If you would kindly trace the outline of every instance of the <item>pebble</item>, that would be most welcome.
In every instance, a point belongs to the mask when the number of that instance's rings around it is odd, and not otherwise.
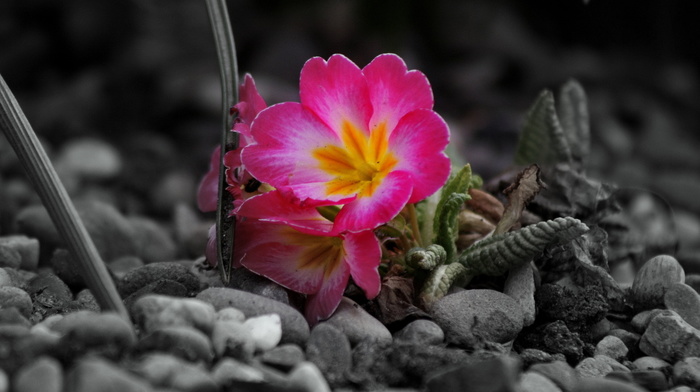
[[[647,390],[632,383],[608,378],[592,378],[584,378],[579,381],[574,392],[648,392]]]
[[[188,326],[171,326],[158,329],[146,335],[140,340],[135,348],[137,352],[141,352],[156,351],[169,353],[191,362],[202,362],[208,364],[212,362],[214,355],[212,344],[208,336],[198,330]]]
[[[31,271],[35,270],[39,264],[40,250],[39,241],[35,238],[30,238],[24,235],[11,235],[0,237],[0,247],[13,249],[20,253],[21,261],[19,268],[24,270]]]
[[[602,377],[611,372],[616,371],[628,371],[630,370],[616,360],[604,355],[595,355],[597,356],[585,358],[575,366],[576,375],[580,378],[597,378]]]
[[[651,391],[666,391],[670,386],[665,373],[658,370],[634,370],[628,374],[632,375],[632,381],[636,384]]]
[[[282,327],[282,334],[281,343],[294,343],[304,347],[309,335],[309,327],[303,315],[295,309],[283,303],[258,295],[230,288],[217,288],[209,288],[199,293],[196,298],[212,305],[218,310],[229,307],[233,307],[240,310],[248,317],[254,317],[259,315],[276,313],[280,316]]]
[[[237,309],[232,307],[227,307],[229,308],[224,308],[217,311],[216,318],[217,321],[237,321],[242,323],[245,319],[245,314],[241,311]]]
[[[682,359],[674,364],[673,369],[672,376],[674,383],[688,386],[696,389],[700,389],[700,358],[696,356],[691,356]]]
[[[293,389],[305,392],[331,392],[330,387],[317,366],[310,362],[302,362],[293,368],[290,372],[288,378],[288,386]]]
[[[229,386],[235,382],[258,383],[262,383],[265,379],[264,373],[260,370],[243,362],[230,358],[224,358],[213,367],[211,374],[217,384],[223,386]]]
[[[19,325],[27,328],[31,328],[32,324],[25,316],[21,314],[17,307],[13,307],[5,308],[0,307],[0,325]]]
[[[536,312],[535,295],[535,287],[534,272],[530,263],[526,263],[514,268],[509,271],[504,286],[503,293],[513,298],[520,305],[523,315],[523,326],[528,326],[534,324]]]
[[[85,287],[85,283],[83,278],[79,272],[79,268],[76,268],[76,262],[68,250],[63,248],[56,248],[53,253],[49,262],[54,273],[65,283],[70,287],[79,288]]]
[[[0,287],[10,286],[14,286],[14,283],[12,278],[5,268],[0,267]]]
[[[107,142],[92,138],[77,138],[70,140],[64,144],[55,159],[55,166],[57,171],[65,175],[75,176],[88,179],[101,180],[113,178],[119,174],[123,166],[123,162],[121,155],[117,149]]]
[[[651,320],[639,343],[639,347],[645,354],[663,359],[672,362],[685,357],[694,356],[700,356],[700,332],[682,319],[679,315],[671,311],[667,311],[672,314],[660,314]]]
[[[45,271],[40,273],[35,277],[29,281],[29,285],[27,291],[33,299],[35,304],[34,309],[34,313],[41,312],[43,317],[43,313],[53,314],[61,310],[65,305],[73,300],[73,295],[71,290],[65,282],[52,272]]]
[[[203,368],[169,354],[154,353],[143,356],[135,370],[153,385],[158,387],[171,388],[179,391],[194,392],[218,392],[219,388],[210,374]]]
[[[253,357],[256,347],[250,329],[245,326],[241,321],[217,320],[214,324],[213,330],[211,336],[212,344],[215,352],[218,357],[231,357],[239,359],[243,361],[250,361]]]
[[[167,326],[190,326],[199,329],[207,335],[211,334],[216,316],[216,313],[213,306],[205,302],[191,298],[178,298],[160,295],[145,295],[134,302],[131,311],[134,322],[146,333],[148,333]]]
[[[253,340],[256,350],[261,351],[269,350],[277,346],[280,342],[282,335],[282,329],[280,316],[277,314],[269,314],[249,318],[243,322],[244,326],[250,331],[250,335]]]
[[[10,286],[0,287],[0,308],[8,308],[15,307],[24,317],[29,317],[31,314],[33,306],[31,297],[27,292],[19,288]]]
[[[10,390],[9,385],[10,385],[9,378],[7,374],[4,370],[0,369],[0,392],[7,392]]]
[[[480,391],[487,392],[508,391],[515,390],[519,369],[519,361],[514,358],[506,356],[500,356],[491,359],[458,365],[446,370],[442,369],[436,369],[436,373],[426,381],[426,391],[433,392],[456,391]]]
[[[620,361],[625,358],[629,350],[628,348],[622,340],[616,337],[612,336],[607,336],[599,341],[596,345],[594,355],[604,355],[614,359]]]
[[[560,389],[566,392],[570,392],[574,390],[578,379],[575,369],[570,366],[567,362],[559,360],[547,363],[541,363],[533,365],[527,370],[540,373],[554,382]]]
[[[95,351],[109,358],[118,358],[120,354],[136,345],[136,336],[130,324],[118,315],[112,312],[96,313],[85,311],[78,311],[66,315],[51,326],[52,330],[61,334],[60,346],[66,348],[66,352],[61,354],[71,358],[78,354],[82,354],[86,351]]]
[[[390,331],[378,320],[365,311],[362,307],[352,300],[344,296],[332,317],[318,324],[329,324],[341,331],[346,335],[351,345],[356,346],[360,341],[369,340],[380,343],[391,342],[393,338]]]
[[[293,367],[306,360],[305,354],[301,347],[295,344],[284,344],[264,352],[260,357],[261,362],[272,367],[286,372],[292,369]]]
[[[521,392],[560,392],[563,390],[556,385],[553,381],[538,372],[526,371],[521,374],[517,384],[517,390]]]
[[[242,268],[237,270],[235,274],[232,274],[228,287],[240,290],[246,292],[259,295],[279,302],[285,304],[290,305],[289,293],[283,287],[260,275],[258,275],[246,269]]]
[[[667,255],[660,255],[652,258],[643,264],[636,274],[632,289],[632,296],[636,308],[641,309],[648,309],[658,307],[664,304],[664,296],[667,290],[675,283],[683,283],[685,280],[685,273],[681,265],[674,257]]]
[[[430,320],[419,319],[411,322],[394,334],[394,341],[404,341],[410,343],[415,343],[429,345],[436,345],[444,343],[445,335],[441,328],[434,322]]]
[[[142,217],[127,217],[128,220],[134,232],[134,236],[138,252],[137,255],[147,264],[157,262],[171,261],[174,260],[177,252],[177,247],[171,236],[164,227],[152,220]]]
[[[628,355],[631,356],[630,353],[638,351],[638,343],[641,337],[639,334],[619,328],[609,330],[608,336],[613,336],[619,339],[624,343],[628,350]]]
[[[634,360],[632,363],[633,369],[644,370],[660,370],[665,371],[671,368],[672,365],[668,362],[662,359],[650,356],[644,356]]]
[[[306,345],[306,353],[308,360],[316,365],[321,371],[328,381],[330,385],[335,386],[343,383],[346,379],[345,373],[352,367],[352,353],[351,344],[347,336],[340,330],[331,324],[323,323],[318,323],[312,330]]]
[[[63,370],[61,365],[55,358],[47,356],[40,356],[32,362],[20,368],[15,374],[13,378],[13,391],[18,392],[32,392],[36,391],[49,392],[61,392],[63,389]]]
[[[67,372],[66,380],[65,391],[78,392],[85,392],[104,391],[108,385],[110,391],[131,392],[147,392],[152,391],[150,384],[145,380],[130,372],[122,369],[113,363],[97,356],[87,356],[78,360],[76,364]]]
[[[430,310],[435,322],[441,327],[445,334],[448,343],[467,348],[478,346],[485,341],[503,343],[513,340],[523,328],[523,315],[519,304],[511,297],[497,291],[484,289],[467,290],[445,296],[436,302]]]
[[[19,268],[22,262],[21,254],[15,249],[0,245],[0,267],[5,268],[7,267],[12,268]]]
[[[652,309],[640,312],[633,317],[630,323],[635,330],[643,333],[647,328],[652,319],[661,314],[672,315],[671,311],[664,309]]]
[[[143,267],[137,268],[126,273],[119,282],[118,287],[120,293],[123,298],[127,297],[151,283],[166,280],[174,281],[181,284],[186,288],[188,293],[195,293],[199,291],[199,281],[197,277],[190,272],[188,268],[180,264],[173,262],[158,262],[145,265]]]
[[[689,324],[698,329],[700,329],[700,295],[691,287],[683,283],[675,283],[669,287],[664,297],[664,303],[667,309],[675,311],[680,316]]]
[[[136,256],[125,256],[114,259],[107,266],[109,270],[116,279],[121,280],[129,272],[140,267],[144,266],[144,262],[140,258]]]

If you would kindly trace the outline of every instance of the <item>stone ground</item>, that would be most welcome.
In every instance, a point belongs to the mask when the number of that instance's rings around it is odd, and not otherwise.
[[[434,86],[437,110],[450,122],[456,154],[488,181],[510,167],[522,116],[541,88],[555,88],[572,76],[581,81],[589,96],[593,142],[587,177],[620,186],[616,198],[624,212],[596,222],[608,234],[607,270],[584,266],[579,258],[555,252],[537,260],[536,286],[523,285],[516,298],[531,297],[535,307],[529,320],[511,295],[502,294],[503,281],[478,282],[443,299],[428,317],[388,328],[348,297],[331,319],[310,330],[295,308],[300,298],[250,274],[237,273],[231,287],[221,288],[215,273],[204,268],[200,257],[212,217],[195,211],[194,190],[217,140],[219,97],[216,60],[203,4],[184,1],[99,4],[77,0],[59,5],[38,1],[0,4],[0,70],[44,144],[116,281],[134,322],[134,328],[113,315],[95,313],[99,308],[83,283],[5,140],[0,144],[0,391],[88,391],[112,389],[122,391],[344,390],[615,391],[688,391],[700,389],[700,201],[700,155],[696,154],[700,83],[684,37],[689,33],[683,8],[651,9],[623,20],[619,9],[596,2],[535,12],[511,3],[440,1],[430,8],[354,5],[339,2],[255,5],[251,2],[230,2],[242,70],[252,72],[268,103],[294,99],[298,73],[307,57],[343,52],[362,65],[381,52],[394,51],[427,74]],[[578,41],[573,29],[604,35],[588,47]],[[586,219],[606,209],[595,204]],[[621,34],[611,34],[611,24],[620,27]]]

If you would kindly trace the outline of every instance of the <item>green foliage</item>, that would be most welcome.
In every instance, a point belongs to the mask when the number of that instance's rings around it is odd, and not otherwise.
[[[533,163],[542,164],[552,164],[571,161],[571,152],[562,127],[557,116],[553,94],[548,90],[543,90],[530,108],[527,114],[526,119],[516,150],[515,161],[516,165],[528,165]]]
[[[530,261],[547,247],[568,242],[588,231],[588,227],[577,219],[570,217],[565,217],[541,222],[513,231],[493,236],[483,240],[466,249],[459,257],[458,261],[468,269],[469,273],[474,275],[481,274],[493,276],[500,276],[512,268]]]
[[[467,269],[461,263],[453,263],[442,265],[435,269],[426,280],[420,293],[419,297],[424,306],[428,308],[436,301],[446,295],[449,289],[454,285],[465,285],[472,277]]]
[[[455,258],[457,252],[455,243],[458,233],[458,227],[457,216],[465,201],[469,199],[468,190],[472,184],[472,174],[470,165],[468,163],[458,172],[452,176],[443,187],[435,212],[433,224],[433,243],[437,244],[442,246],[446,252],[448,262],[452,262]]]
[[[426,270],[432,270],[440,265],[444,264],[447,259],[447,254],[445,250],[441,245],[433,244],[425,248],[416,247],[408,251],[405,257],[406,263],[412,268]]]
[[[573,160],[579,164],[585,162],[590,152],[590,140],[589,117],[586,95],[582,86],[575,80],[570,80],[560,88],[557,106],[560,122],[564,132]]]

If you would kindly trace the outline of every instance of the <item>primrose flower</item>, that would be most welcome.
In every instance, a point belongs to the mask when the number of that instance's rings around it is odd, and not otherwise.
[[[239,114],[234,123],[232,131],[239,133],[239,149],[227,152],[224,157],[224,163],[226,170],[227,190],[234,196],[234,204],[239,205],[245,195],[246,186],[253,178],[241,164],[240,155],[243,148],[252,143],[252,137],[250,133],[250,125],[257,114],[267,106],[257,90],[254,80],[250,74],[246,74],[239,88],[239,102],[231,109]],[[198,186],[197,199],[198,206],[202,212],[215,211],[217,207],[220,152],[219,146],[212,153],[209,170]]]
[[[290,202],[288,198],[278,191],[271,191],[246,200],[235,212],[239,218],[236,229],[234,266],[243,266],[255,273],[266,277],[289,289],[307,295],[305,315],[311,325],[329,317],[339,305],[350,276],[369,299],[376,297],[380,289],[380,277],[377,269],[381,258],[380,244],[371,230],[356,232],[336,233],[332,231],[333,224],[322,216],[315,207],[303,206]]]
[[[334,233],[357,232],[374,228],[394,218],[406,204],[418,202],[438,190],[450,175],[450,161],[444,152],[449,140],[449,131],[443,119],[432,110],[433,100],[432,91],[425,75],[418,71],[409,71],[401,58],[391,53],[378,56],[362,70],[343,55],[333,55],[326,61],[317,57],[307,61],[300,74],[300,103],[288,102],[274,105],[260,112],[251,126],[250,133],[254,141],[242,150],[241,159],[247,170],[258,180],[269,184],[301,206],[343,205],[334,220]]]

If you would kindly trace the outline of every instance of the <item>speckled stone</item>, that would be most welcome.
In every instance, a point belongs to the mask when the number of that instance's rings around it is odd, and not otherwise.
[[[673,371],[672,375],[674,383],[688,386],[692,388],[700,389],[700,358],[696,356],[687,357],[675,363],[673,367]]]
[[[698,329],[700,329],[700,295],[691,287],[683,283],[675,283],[669,287],[664,297],[664,303],[667,309],[675,311],[679,315],[689,324]]]
[[[660,255],[652,258],[643,264],[636,274],[632,289],[632,297],[638,309],[648,309],[662,306],[664,301],[664,296],[667,290],[675,283],[683,283],[685,280],[685,273],[682,267],[674,257],[667,255]]]
[[[614,359],[618,361],[622,360],[627,354],[629,350],[625,344],[622,340],[616,337],[612,336],[607,336],[596,344],[595,355],[605,355]]]
[[[393,338],[388,329],[378,320],[369,314],[356,303],[347,297],[343,297],[338,307],[332,316],[328,319],[319,323],[325,323],[333,326],[345,334],[353,346],[364,340],[372,340],[379,343],[384,342],[391,342]]]
[[[394,341],[404,341],[410,343],[416,343],[428,345],[435,345],[444,343],[445,335],[441,328],[434,322],[429,320],[419,319],[411,322],[394,334]]]
[[[679,315],[669,310],[670,314],[660,314],[652,319],[641,339],[639,345],[640,350],[648,355],[664,359],[670,362],[674,362],[679,359],[694,356],[700,356],[700,332],[682,319]]]
[[[352,354],[350,341],[344,333],[332,325],[324,323],[320,323],[312,329],[311,334],[306,346],[306,352],[308,360],[317,365],[328,381],[333,386],[341,384],[346,380],[346,372],[352,367]]]
[[[141,297],[134,304],[131,309],[132,317],[134,321],[144,332],[148,333],[163,327],[172,326],[191,326],[196,328],[208,335],[211,333],[216,316],[216,312],[213,306],[205,302],[191,298],[178,298],[154,294]]]
[[[628,371],[630,370],[616,360],[604,355],[597,355],[595,356],[586,358],[576,365],[575,370],[579,378],[593,378],[602,377],[611,372],[616,371]]]

